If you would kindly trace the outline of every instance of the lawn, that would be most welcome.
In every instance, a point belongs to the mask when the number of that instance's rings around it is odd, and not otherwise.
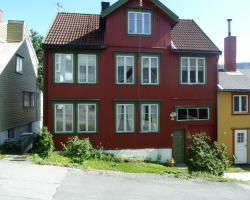
[[[0,155],[0,160],[4,159],[5,156],[1,154]]]
[[[182,178],[202,178],[207,180],[223,182],[235,182],[236,180],[226,178],[218,176],[210,175],[211,174],[196,172],[198,173],[189,173],[187,168],[172,167],[168,167],[161,164],[144,162],[140,161],[122,162],[118,162],[98,160],[87,160],[82,164],[72,163],[70,159],[64,156],[59,154],[53,153],[50,158],[44,159],[40,158],[38,155],[34,154],[30,155],[32,159],[33,163],[45,165],[52,165],[69,167],[73,168],[88,169],[106,170],[111,171],[116,171],[128,173],[142,173],[165,174],[171,174],[175,177]]]

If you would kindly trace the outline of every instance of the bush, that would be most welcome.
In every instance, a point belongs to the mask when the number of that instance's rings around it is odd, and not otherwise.
[[[21,149],[20,151],[20,143],[16,140],[8,140],[6,141],[5,141],[3,145],[2,145],[0,150],[1,150],[2,153],[7,154],[7,153],[14,154],[20,153]]]
[[[110,161],[119,162],[122,160],[104,152],[103,151],[102,149],[94,149],[89,139],[84,139],[82,140],[77,137],[77,136],[75,137],[70,138],[67,144],[62,144],[63,146],[63,150],[62,154],[70,158],[72,162],[80,164],[84,163],[85,160],[89,160],[92,159]]]
[[[41,158],[48,158],[50,156],[54,149],[54,145],[52,135],[48,130],[47,127],[42,127],[44,128],[40,129],[38,135],[34,138],[33,151],[38,154]]]
[[[226,149],[224,145],[220,146],[216,143],[209,145],[210,139],[210,138],[203,133],[200,134],[192,135],[187,138],[191,141],[191,143],[189,147],[188,146],[189,158],[187,164],[188,164],[188,168],[190,172],[207,172],[214,175],[223,175],[224,171],[231,165],[231,163],[227,156],[225,151]]]

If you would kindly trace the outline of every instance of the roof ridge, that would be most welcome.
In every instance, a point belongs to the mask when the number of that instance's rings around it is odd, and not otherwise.
[[[93,15],[100,16],[100,14],[87,13],[83,13],[71,12],[58,12],[58,16],[60,14],[73,14],[86,15]]]

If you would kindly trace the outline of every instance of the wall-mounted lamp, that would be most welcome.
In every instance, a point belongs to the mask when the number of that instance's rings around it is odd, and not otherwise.
[[[170,115],[170,117],[172,121],[175,120],[176,115],[177,116],[176,112],[171,112]]]

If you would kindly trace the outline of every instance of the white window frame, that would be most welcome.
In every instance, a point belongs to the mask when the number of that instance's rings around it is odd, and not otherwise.
[[[135,132],[135,105],[132,103],[120,103],[116,104],[116,132],[119,133],[131,133]],[[131,131],[128,131],[127,128],[127,115],[128,117],[127,112],[127,106],[132,106],[133,108],[133,126]],[[124,130],[120,131],[119,129],[118,131],[119,123],[118,125],[119,121],[119,117],[118,119],[119,116],[118,109],[119,111],[118,107],[120,106],[124,106],[124,115],[123,113],[124,117],[123,115],[124,119]]]
[[[16,72],[22,74],[23,72],[23,60],[24,58],[18,55],[16,55]]]
[[[181,57],[181,61],[180,74],[180,78],[181,76],[180,80],[181,84],[186,85],[202,85],[206,84],[206,58],[202,57]],[[190,78],[190,59],[195,59],[196,61],[196,81],[195,83],[191,83]],[[182,75],[183,64],[181,63],[183,62],[182,59],[188,59],[188,69],[187,74],[188,72],[188,78],[187,83],[183,82]],[[203,69],[203,82],[199,82],[198,78],[199,78],[198,74],[199,70],[198,61],[199,59],[203,60],[204,64]]]
[[[63,83],[70,84],[74,83],[74,54],[70,53],[55,53],[54,58],[55,56],[54,60],[55,58],[54,65],[54,83],[59,84]],[[56,73],[61,73],[61,67],[62,69],[61,65],[62,55],[66,55],[64,56],[70,55],[72,58],[71,65],[72,63],[72,80],[70,81],[57,81],[56,78]],[[57,55],[59,58],[59,60],[56,60]],[[57,70],[57,63],[59,67]]]
[[[157,56],[141,56],[141,84],[144,85],[159,85],[159,70],[160,72],[159,67],[160,69],[159,62],[159,57]],[[151,76],[151,67],[152,69],[151,60],[152,58],[156,58],[157,60],[157,81],[156,83],[152,83]],[[144,83],[144,80],[143,75],[144,77],[143,69],[147,67],[144,67],[143,64],[143,59],[146,59],[144,58],[149,59],[149,83]]]
[[[128,31],[127,31],[129,35],[152,35],[152,14],[151,12],[139,11],[128,11],[127,19],[127,23]],[[138,33],[137,28],[137,14],[140,13],[142,14],[142,33]],[[133,33],[130,32],[130,22],[129,24],[130,20],[129,17],[132,12],[135,16],[134,24],[135,30],[135,32]],[[145,33],[144,21],[145,19],[145,14],[148,14],[149,16],[149,33]]]
[[[135,56],[131,55],[127,56],[129,55],[117,55],[116,58],[116,83],[120,85],[130,85],[135,84]],[[133,59],[132,74],[132,82],[128,82],[126,75],[127,62],[127,58],[131,58]],[[119,82],[119,74],[118,61],[120,57],[123,58],[124,58],[124,81],[123,83]]]
[[[145,103],[141,104],[140,109],[140,119],[141,125],[140,129],[142,133],[155,133],[159,132],[160,117],[159,112],[160,112],[159,108],[160,110],[160,105],[157,103],[146,103],[144,104]],[[152,130],[151,127],[151,120],[152,116],[150,115],[152,115],[151,110],[151,106],[157,106],[157,130]],[[145,106],[149,106],[148,114],[149,116],[149,129],[147,130],[143,130],[143,124],[144,126],[143,119],[144,114],[143,111],[143,107]]]
[[[248,95],[233,95],[233,109],[233,113],[248,113]],[[239,111],[235,111],[235,105],[234,107],[235,99],[234,100],[235,97],[239,97]],[[246,97],[246,111],[242,111],[242,97]]]
[[[97,55],[95,54],[78,54],[78,83],[83,84],[96,84],[97,82]],[[86,56],[87,58],[86,64],[87,62],[86,69],[86,80],[85,82],[81,81],[80,80],[80,69],[79,56]],[[95,73],[95,80],[94,82],[90,82],[89,79],[89,58],[90,56],[94,56],[95,58],[95,67],[94,65]]]
[[[186,106],[182,107],[178,107],[176,108],[176,112],[177,116],[176,117],[176,121],[206,121],[210,120],[210,108],[205,106],[201,107],[191,107],[193,106],[189,107],[185,107]],[[187,110],[187,114],[188,114],[188,110],[191,109],[197,109],[197,111],[198,119],[185,119],[179,120],[178,117],[178,110],[180,109],[185,109]],[[199,109],[207,109],[208,114],[207,119],[199,119]]]
[[[74,130],[74,104],[68,103],[56,103],[54,106],[54,121],[55,133],[72,133]],[[57,131],[57,125],[56,120],[57,122],[56,115],[56,108],[58,105],[63,106],[63,131]],[[68,131],[66,131],[66,117],[65,106],[67,105],[71,105],[72,107],[72,130]]]
[[[78,103],[77,106],[77,129],[78,133],[96,133],[97,131],[97,104],[95,103]],[[86,126],[86,131],[80,131],[80,115],[79,108],[82,104],[83,105],[86,107],[86,122],[85,120]],[[88,118],[89,120],[89,114],[88,116],[89,110],[89,106],[94,106],[95,108],[95,130],[91,131],[87,129],[89,129]]]

